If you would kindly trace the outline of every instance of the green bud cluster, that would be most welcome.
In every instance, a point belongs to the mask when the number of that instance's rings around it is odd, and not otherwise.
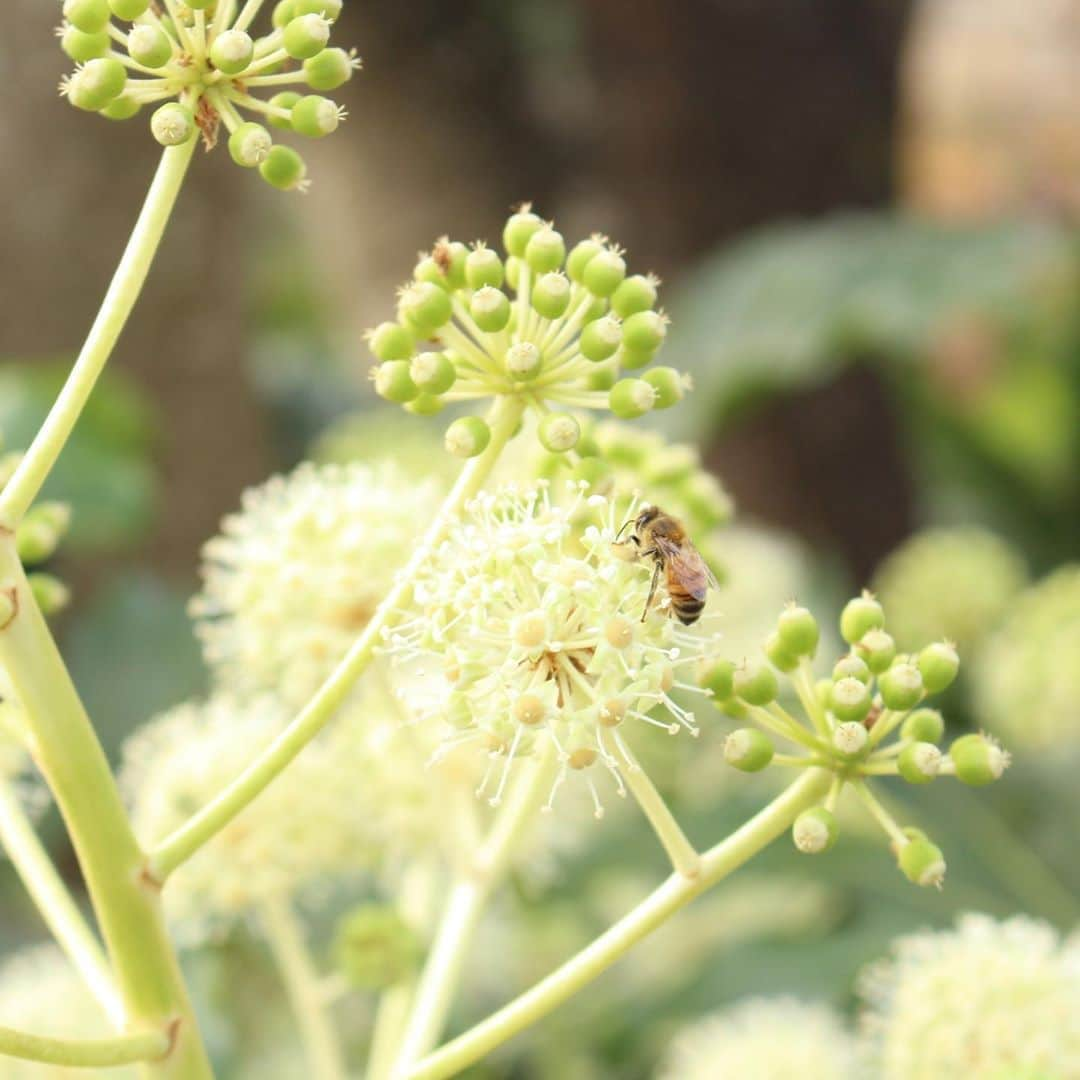
[[[833,786],[824,804],[804,812],[792,826],[794,846],[806,854],[829,851],[836,839],[835,801],[849,785],[888,835],[902,873],[916,884],[940,886],[945,874],[945,857],[923,832],[898,825],[869,789],[878,776],[896,776],[916,787],[950,775],[968,786],[983,786],[1001,777],[1010,757],[993,739],[981,734],[963,734],[944,750],[945,724],[940,712],[924,705],[926,696],[946,690],[958,676],[959,656],[950,642],[933,642],[912,653],[900,653],[887,627],[884,607],[875,596],[866,591],[845,604],[839,619],[840,633],[850,650],[833,663],[829,677],[815,677],[812,665],[820,640],[819,625],[810,611],[792,601],[784,608],[758,654],[734,661],[714,660],[698,674],[698,685],[727,715],[756,724],[732,731],[724,745],[724,759],[736,769],[752,773],[771,766],[816,767],[833,772]],[[776,745],[778,737],[795,749]]]
[[[502,233],[503,256],[481,241],[471,246],[444,237],[418,258],[411,281],[399,291],[396,318],[368,331],[368,344],[378,364],[372,375],[377,394],[417,414],[432,414],[449,404],[518,394],[538,413],[537,437],[551,455],[571,455],[575,468],[582,456],[585,427],[575,412],[606,409],[619,418],[630,419],[677,404],[687,388],[687,380],[672,368],[648,367],[665,341],[668,319],[655,308],[658,282],[653,276],[629,275],[622,251],[597,235],[571,247],[552,224],[544,221],[526,204],[508,218]],[[485,421],[475,416],[467,427],[454,422],[447,434],[447,447],[461,456],[481,452],[488,440],[476,436]],[[322,118],[330,122],[328,110],[310,106],[303,119],[310,129]],[[439,355],[441,362],[425,361],[421,367],[439,370],[436,379],[418,377],[418,358]],[[593,464],[582,469],[589,483],[605,470]],[[721,501],[714,491],[698,491],[701,502]]]
[[[127,119],[151,107],[149,125],[154,138],[165,147],[181,146],[201,135],[208,149],[215,144],[222,124],[227,132],[230,157],[243,168],[256,169],[268,184],[280,190],[307,190],[307,168],[302,156],[292,148],[276,145],[267,125],[308,138],[322,138],[334,132],[346,113],[325,94],[343,86],[360,66],[355,54],[329,44],[332,27],[341,10],[342,0],[282,0],[272,9],[272,26],[261,36],[252,35],[251,24],[258,13],[259,3],[228,6],[191,0],[166,16],[149,0],[66,0],[59,35],[62,49],[77,66],[61,83],[61,92],[75,107],[116,120]],[[261,99],[252,92],[270,87],[270,99]]]

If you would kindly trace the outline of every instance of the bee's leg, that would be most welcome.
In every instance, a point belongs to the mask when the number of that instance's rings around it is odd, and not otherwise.
[[[641,621],[644,622],[646,618],[657,588],[661,567],[661,563],[657,560],[655,567],[648,596],[642,613]]]

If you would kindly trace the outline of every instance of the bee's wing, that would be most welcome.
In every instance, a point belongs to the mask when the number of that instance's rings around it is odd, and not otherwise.
[[[663,553],[670,573],[678,578],[684,589],[695,598],[703,600],[712,581],[711,574],[700,553],[690,544],[676,545],[666,541],[659,541],[657,545]]]

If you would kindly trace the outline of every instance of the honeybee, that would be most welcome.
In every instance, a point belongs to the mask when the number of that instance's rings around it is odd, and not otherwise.
[[[650,506],[625,523],[616,536],[617,544],[626,528],[634,526],[629,538],[637,547],[639,556],[654,559],[654,573],[641,621],[646,618],[657,588],[661,571],[665,573],[665,581],[673,612],[683,624],[690,625],[697,621],[704,606],[708,587],[719,587],[715,578],[702,557],[687,536],[684,527],[677,519],[655,506]]]

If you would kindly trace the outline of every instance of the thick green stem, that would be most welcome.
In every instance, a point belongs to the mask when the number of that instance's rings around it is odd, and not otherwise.
[[[61,392],[14,474],[0,494],[0,528],[13,529],[35,499],[68,439],[110,354],[137,300],[173,208],[197,142],[194,138],[187,144],[165,150],[130,239],[84,345]]]
[[[404,1075],[409,1080],[440,1080],[457,1074],[515,1035],[533,1025],[607,970],[614,962],[686,904],[753,857],[788,828],[800,812],[819,801],[831,785],[831,772],[817,769],[808,771],[770,804],[723,841],[702,855],[700,875],[691,880],[676,872],[637,907],[577,955],[511,1003],[421,1061]]]
[[[168,1032],[145,1032],[97,1040],[81,1040],[61,1039],[29,1034],[0,1026],[0,1055],[52,1065],[74,1068],[102,1068],[132,1064],[164,1057],[170,1050],[170,1036]]]
[[[44,921],[112,1023],[119,1028],[124,1023],[124,1009],[102,948],[57,872],[27,817],[18,797],[7,782],[0,781],[0,842],[36,905]]]
[[[114,968],[129,1031],[168,1031],[174,1034],[168,1058],[144,1067],[145,1076],[161,1080],[206,1080],[211,1074],[177,961],[164,926],[159,892],[145,874],[145,857],[135,839],[107,761],[48,628],[34,600],[10,534],[0,537],[0,587],[11,597],[16,613],[0,631],[0,663],[6,670],[28,720],[33,758],[50,786],[69,831]]]
[[[262,910],[262,922],[295,1017],[300,1028],[313,1080],[344,1080],[346,1074],[340,1042],[329,1018],[320,991],[320,980],[305,943],[303,930],[286,900],[267,903]]]
[[[515,847],[532,817],[536,814],[551,783],[555,764],[554,746],[549,744],[540,760],[530,763],[518,778],[510,797],[503,807],[467,873],[461,875],[451,889],[439,929],[418,985],[414,1007],[402,1037],[393,1076],[406,1076],[412,1064],[436,1044],[443,1029],[473,936],[488,897],[503,878]]]
[[[453,518],[482,487],[505,445],[515,431],[523,409],[523,401],[515,396],[498,400],[489,419],[493,435],[485,451],[467,463],[414,554],[352,648],[299,715],[241,775],[176,832],[162,842],[151,856],[151,873],[156,881],[162,882],[251,803],[324,727],[371,661],[386,629],[390,627],[411,598],[413,579],[442,539]]]

